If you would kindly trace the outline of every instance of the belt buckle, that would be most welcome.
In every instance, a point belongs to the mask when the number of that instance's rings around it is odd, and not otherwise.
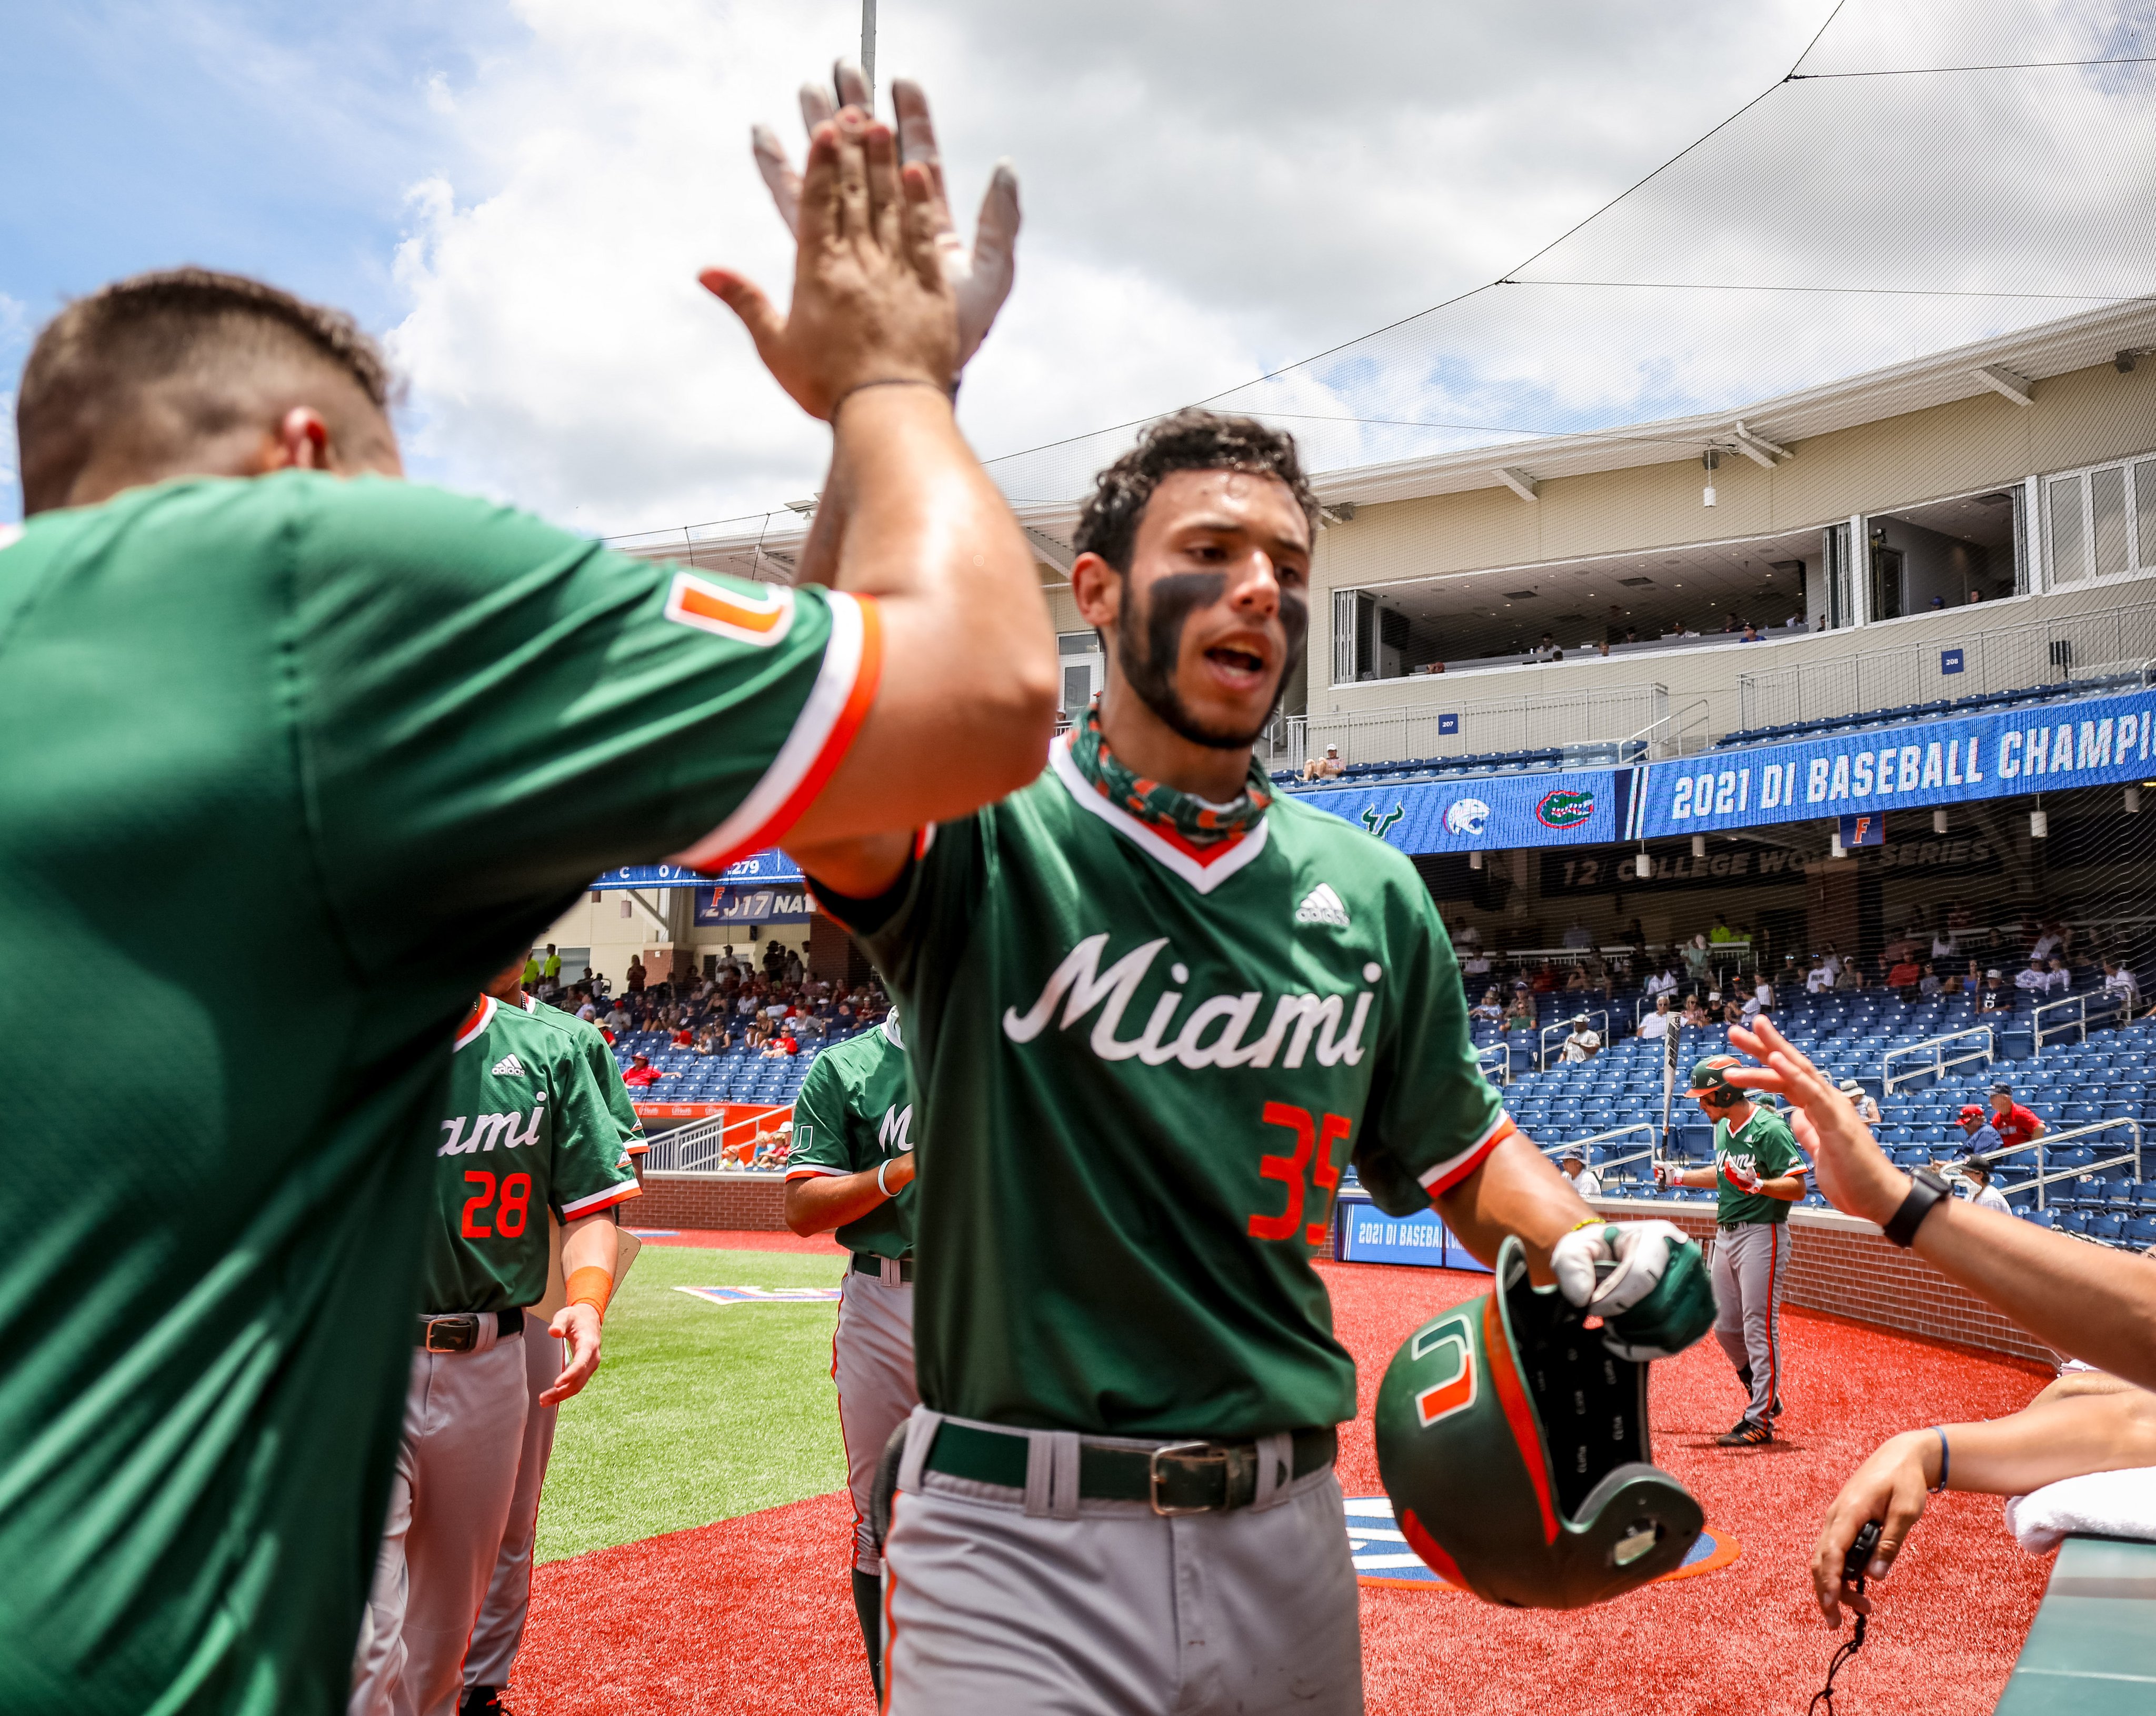
[[[426,1323],[424,1351],[434,1354],[466,1353],[474,1350],[478,1344],[478,1323],[476,1313],[460,1313],[457,1315],[429,1318]],[[459,1344],[436,1344],[436,1330],[440,1330],[447,1336],[461,1337]]]
[[[1148,1498],[1152,1510],[1159,1517],[1175,1517],[1217,1511],[1211,1504],[1188,1506],[1164,1504],[1161,1498],[1163,1460],[1173,1458],[1185,1463],[1213,1462],[1225,1469],[1229,1454],[1227,1449],[1204,1441],[1191,1441],[1159,1446],[1150,1452],[1148,1466],[1149,1480]]]

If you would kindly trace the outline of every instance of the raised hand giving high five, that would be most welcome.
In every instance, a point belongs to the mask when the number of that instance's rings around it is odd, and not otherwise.
[[[1008,159],[997,162],[978,216],[973,249],[968,253],[950,213],[940,152],[926,95],[916,83],[900,79],[892,84],[901,164],[922,167],[930,183],[929,214],[939,264],[955,295],[958,328],[957,367],[962,368],[980,345],[1011,290],[1014,276],[1014,242],[1021,220],[1016,176]],[[803,182],[775,133],[765,125],[752,127],[752,146],[757,166],[788,229],[797,230]],[[800,95],[803,118],[811,136],[834,116],[834,94],[839,105],[870,111],[871,95],[861,69],[842,61],[834,69],[834,89],[805,84]]]

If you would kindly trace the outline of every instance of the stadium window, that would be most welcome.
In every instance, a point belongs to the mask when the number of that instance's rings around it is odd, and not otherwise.
[[[2156,573],[2156,460],[2146,457],[2051,475],[2043,480],[2045,548],[2049,586],[2059,588],[2083,582]]]

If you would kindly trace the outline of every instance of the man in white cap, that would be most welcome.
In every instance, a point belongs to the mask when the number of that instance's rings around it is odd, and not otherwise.
[[[1590,1028],[1588,1015],[1583,1013],[1574,1015],[1572,1020],[1572,1030],[1562,1046],[1562,1059],[1568,1064],[1584,1064],[1598,1054],[1602,1045],[1599,1035]]]
[[[1603,1189],[1599,1177],[1587,1164],[1584,1148],[1576,1146],[1566,1149],[1559,1161],[1560,1169],[1572,1183],[1574,1191],[1584,1199],[1601,1195]]]

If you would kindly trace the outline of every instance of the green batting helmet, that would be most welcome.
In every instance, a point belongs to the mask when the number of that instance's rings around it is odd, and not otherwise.
[[[1726,1104],[1731,1101],[1748,1099],[1752,1093],[1727,1081],[1727,1074],[1729,1071],[1740,1068],[1745,1064],[1738,1056],[1724,1055],[1702,1059],[1692,1067],[1687,1096],[1715,1096]]]
[[[1679,1567],[1704,1523],[1701,1506],[1676,1479],[1653,1465],[1648,1425],[1646,1364],[1616,1357],[1556,1289],[1532,1287],[1519,1241],[1508,1236],[1500,1251],[1493,1292],[1437,1315],[1402,1344],[1385,1374],[1374,1411],[1375,1442],[1382,1480],[1407,1543],[1441,1577],[1490,1601],[1520,1607],[1576,1608],[1607,1600]]]

